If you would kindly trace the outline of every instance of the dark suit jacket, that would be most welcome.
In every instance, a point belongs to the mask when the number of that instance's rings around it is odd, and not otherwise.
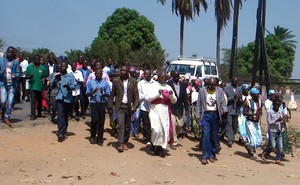
[[[237,115],[239,111],[239,107],[240,107],[238,103],[237,104],[237,100],[233,97],[238,94],[242,94],[241,89],[242,88],[237,87],[235,91],[235,93],[233,89],[234,89],[232,85],[230,84],[228,85],[224,88],[224,91],[227,97],[228,101],[227,106],[229,116],[230,115]]]
[[[50,66],[49,63],[45,63],[47,64],[44,64],[45,69],[46,67],[46,73],[48,78],[50,75],[50,74],[49,70],[50,72],[49,67]],[[56,65],[54,64],[53,72],[56,72]]]
[[[124,91],[124,87],[123,82],[120,77],[118,77],[113,80],[112,90],[108,104],[108,109],[112,109],[114,100],[115,98],[115,106],[116,112],[118,112],[120,108],[122,102]],[[138,106],[139,101],[139,97],[137,85],[137,81],[133,78],[129,77],[128,82],[127,96],[130,113],[132,110],[132,109],[136,110]]]
[[[181,82],[179,82],[179,87],[180,89],[179,96],[176,92],[174,85],[174,81],[172,80],[171,80],[166,83],[172,88],[174,93],[177,98],[177,102],[175,104],[171,104],[172,114],[176,115],[177,116],[182,116],[183,114],[183,109],[184,107],[185,111],[188,111],[188,107],[187,96],[186,89],[185,85]]]

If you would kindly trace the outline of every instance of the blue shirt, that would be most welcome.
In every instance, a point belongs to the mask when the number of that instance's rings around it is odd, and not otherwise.
[[[99,80],[95,79],[88,82],[87,87],[86,94],[90,93],[91,92],[95,89],[97,88],[97,91],[93,94],[91,95],[90,99],[90,103],[107,103],[107,99],[106,99],[105,95],[110,95],[110,89],[109,85],[107,81],[103,80],[97,81]],[[100,89],[104,90],[103,91],[103,93],[101,93]]]
[[[61,75],[61,80],[57,82],[57,91],[56,100],[62,100],[67,103],[72,103],[73,99],[72,92],[73,89],[75,89],[76,83],[74,76],[72,73],[68,73],[64,75]],[[52,85],[55,79],[55,78],[53,78],[51,82]],[[68,88],[64,87],[64,85],[68,85],[70,87]]]

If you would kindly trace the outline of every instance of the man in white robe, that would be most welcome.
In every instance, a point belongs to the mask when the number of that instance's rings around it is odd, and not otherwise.
[[[151,124],[151,128],[152,132],[151,137],[151,141],[153,146],[152,148],[156,155],[160,155],[161,157],[165,157],[165,150],[169,144],[173,142],[173,135],[172,133],[173,129],[172,124],[170,127],[171,121],[171,115],[170,104],[176,103],[177,99],[173,92],[171,87],[166,84],[166,74],[163,72],[159,72],[157,81],[150,85],[149,92],[145,96],[146,101],[150,102],[149,112],[149,116]]]

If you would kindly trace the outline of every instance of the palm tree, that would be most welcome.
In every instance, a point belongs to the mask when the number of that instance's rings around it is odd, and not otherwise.
[[[295,35],[292,34],[292,31],[289,31],[287,28],[281,27],[279,25],[275,27],[274,28],[274,33],[275,35],[279,40],[282,46],[289,47],[295,50],[296,49],[296,45],[298,42],[292,39],[295,38]]]
[[[216,57],[218,69],[219,69],[220,63],[220,36],[223,28],[227,26],[227,21],[230,19],[231,15],[231,9],[232,1],[230,0],[215,0],[215,15],[217,22],[217,44]]]
[[[242,0],[234,0],[234,9],[233,32],[232,42],[231,53],[230,61],[229,76],[230,80],[233,76],[233,66],[235,62],[235,53],[237,48],[238,38],[238,24],[239,10],[242,5]]]
[[[207,10],[207,5],[206,0],[172,0],[172,10],[173,14],[175,12],[177,16],[180,16],[180,56],[183,56],[183,49],[184,25],[184,21],[186,18],[186,21],[193,20],[196,13],[199,17],[200,11],[200,7],[202,6],[206,12]],[[166,2],[166,0],[156,0],[159,2],[163,4],[163,6]]]

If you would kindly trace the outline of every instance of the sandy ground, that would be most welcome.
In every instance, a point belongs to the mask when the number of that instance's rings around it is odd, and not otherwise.
[[[180,145],[177,150],[169,150],[166,158],[150,155],[149,150],[140,139],[131,139],[130,144],[131,148],[123,153],[116,152],[116,138],[111,137],[107,131],[104,135],[105,139],[104,146],[93,145],[89,144],[88,138],[89,134],[89,127],[83,122],[70,122],[68,139],[62,143],[57,143],[55,133],[57,126],[50,123],[45,119],[45,124],[8,129],[0,129],[0,185],[28,184],[81,184],[85,185],[102,184],[185,184],[211,184],[234,185],[257,184],[272,185],[277,184],[300,185],[300,157],[298,153],[293,157],[286,155],[288,161],[284,161],[282,166],[274,164],[272,159],[269,159],[267,163],[263,163],[258,155],[262,151],[259,149],[255,155],[255,159],[250,159],[244,147],[236,143],[229,149],[223,142],[221,153],[217,156],[219,161],[204,166],[200,164],[201,154],[197,147],[198,143],[186,138],[179,141]],[[293,111],[293,116],[291,122],[295,127],[300,128],[300,116],[297,112]],[[108,120],[105,125],[108,131],[109,126]]]

